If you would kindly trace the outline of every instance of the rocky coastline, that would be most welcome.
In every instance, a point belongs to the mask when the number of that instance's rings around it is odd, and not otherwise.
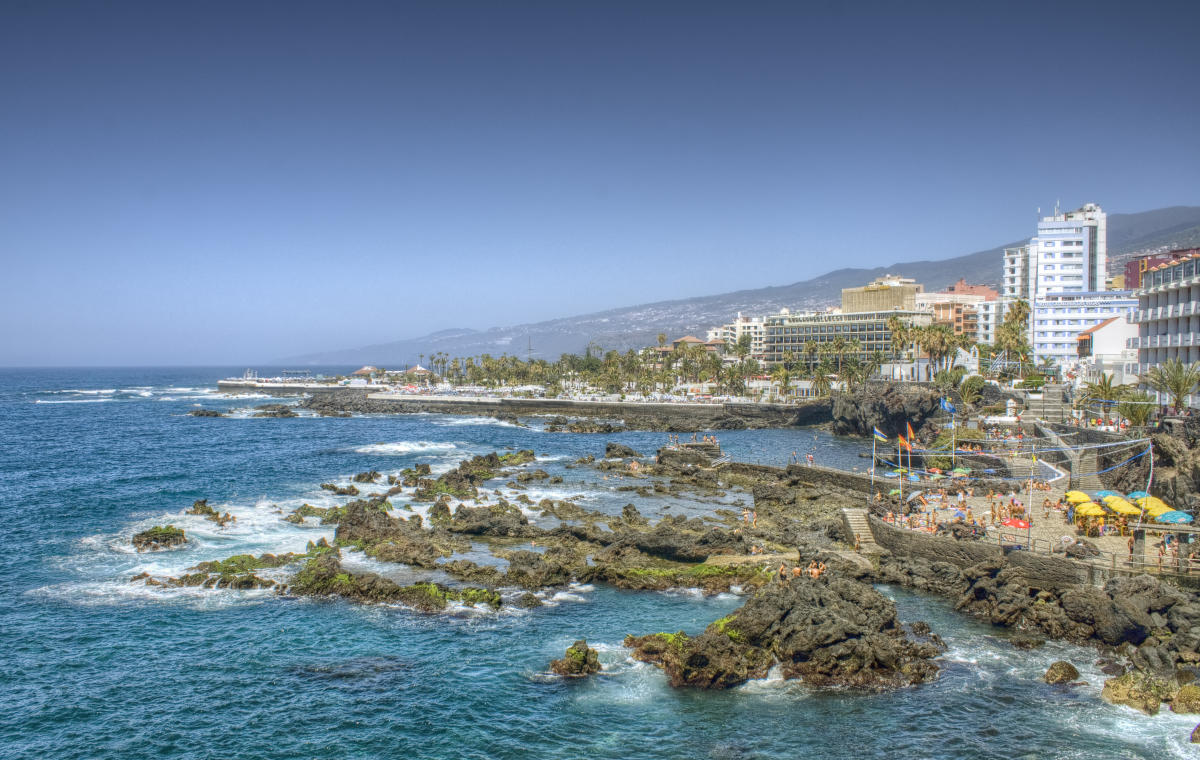
[[[1191,711],[1200,670],[1200,599],[1147,576],[1113,579],[1100,589],[1016,557],[975,557],[971,539],[935,538],[945,559],[931,559],[898,547],[869,558],[855,553],[839,509],[862,505],[862,484],[803,467],[780,469],[742,465],[714,468],[711,452],[686,447],[661,449],[652,460],[616,443],[609,445],[602,460],[586,456],[571,466],[592,468],[629,483],[619,489],[712,496],[737,488],[751,496],[757,520],[751,525],[730,509],[702,519],[668,514],[651,521],[631,503],[618,516],[587,510],[569,499],[532,502],[520,492],[521,483],[545,478],[532,451],[508,451],[473,457],[435,479],[426,465],[386,477],[373,470],[350,480],[387,489],[367,494],[330,484],[350,499],[336,508],[299,508],[283,519],[336,524],[333,544],[311,546],[305,555],[242,557],[199,565],[181,579],[134,578],[149,584],[271,589],[280,594],[402,605],[423,613],[439,613],[452,604],[497,608],[506,603],[535,608],[539,592],[577,583],[603,582],[629,591],[698,588],[709,594],[731,590],[748,594],[744,607],[695,635],[629,632],[633,656],[662,667],[671,683],[680,687],[729,688],[777,667],[782,674],[816,687],[833,686],[872,690],[913,686],[936,678],[939,641],[927,625],[897,621],[894,608],[871,584],[895,584],[949,597],[960,612],[1018,632],[1013,645],[1034,646],[1047,637],[1095,647],[1109,679],[1104,698],[1153,713],[1164,703],[1177,712]],[[424,583],[402,586],[375,573],[357,573],[342,565],[342,552],[354,550],[376,560],[446,573],[454,585]],[[522,505],[558,522],[553,528],[533,524],[516,504],[483,484],[507,479]],[[483,564],[457,556],[482,540],[503,564]],[[390,497],[403,494],[415,503],[429,503],[428,518],[392,505]],[[828,565],[828,574],[817,579],[790,571],[816,560]],[[292,568],[287,578],[263,577],[261,569]],[[1068,684],[1069,669],[1060,666],[1053,679]],[[579,659],[568,652],[563,670]],[[193,513],[211,510],[200,500]]]

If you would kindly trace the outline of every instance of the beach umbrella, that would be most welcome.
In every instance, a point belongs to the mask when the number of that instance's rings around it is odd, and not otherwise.
[[[968,474],[971,472],[971,468],[965,467],[955,467],[951,472],[956,473]]]
[[[1162,514],[1155,518],[1158,523],[1190,523],[1193,517],[1187,513],[1173,510]]]
[[[1092,502],[1088,502],[1077,505],[1075,514],[1081,516],[1104,516],[1105,513],[1102,507]]]
[[[1107,490],[1102,490],[1097,492],[1096,492],[1095,496],[1100,500],[1102,500],[1106,497],[1111,496],[1120,496],[1113,491]]]
[[[919,482],[920,478],[916,473],[911,473],[907,476],[909,480],[915,482]]]
[[[956,510],[953,515],[956,518],[965,518],[965,513],[960,510]]]
[[[901,468],[896,468],[891,472],[897,473],[897,474],[906,472],[907,470],[906,468],[900,467]]]
[[[938,468],[934,467],[928,469],[928,472],[936,474],[938,474],[942,473],[942,470]]]
[[[1025,520],[1017,518],[1010,518],[1003,521],[1001,524],[1007,527],[1025,529],[1029,528],[1029,523]]]
[[[1118,498],[1106,500],[1106,506],[1111,510],[1119,514],[1136,516],[1141,514],[1142,510],[1124,499]]]
[[[923,492],[921,491],[915,491],[905,500],[910,502],[917,498],[921,496]]]
[[[1128,494],[1127,498],[1132,501],[1142,498],[1148,497],[1150,495],[1145,491],[1135,491]]]
[[[947,476],[940,474],[935,474],[930,476],[930,480],[938,480],[943,479]]]
[[[895,496],[900,494],[900,489],[892,489],[888,492],[888,496]]]
[[[1172,508],[1160,499],[1156,497],[1151,496],[1141,498],[1136,501],[1137,505],[1143,508],[1148,515],[1156,518],[1160,515],[1173,510]]]
[[[984,469],[983,472],[985,474],[995,474],[997,470],[993,469]]]
[[[897,473],[893,472],[885,472],[884,474],[883,472],[883,477],[892,478],[898,478],[899,476]]]
[[[1065,497],[1068,502],[1074,504],[1080,504],[1090,502],[1091,500],[1087,494],[1080,491],[1067,491]]]

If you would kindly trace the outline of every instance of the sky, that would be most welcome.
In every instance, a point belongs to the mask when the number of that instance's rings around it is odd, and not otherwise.
[[[1036,209],[1096,202],[1112,213],[1200,203],[1199,3],[469,2],[57,2],[6,0],[0,17],[0,366],[239,364],[412,337],[449,327],[483,329],[647,302],[795,282],[835,269],[957,256],[1033,235]]]

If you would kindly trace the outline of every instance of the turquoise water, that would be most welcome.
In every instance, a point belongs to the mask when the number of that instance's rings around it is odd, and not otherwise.
[[[0,680],[0,757],[107,758],[526,758],[763,758],[891,756],[945,758],[1028,757],[1098,758],[1195,756],[1186,740],[1197,719],[1167,714],[1152,718],[1101,703],[1094,651],[1057,644],[1026,653],[1006,645],[1001,632],[954,614],[945,600],[890,588],[904,620],[926,619],[950,644],[937,683],[881,696],[811,690],[772,678],[721,694],[671,690],[653,667],[631,661],[620,644],[625,634],[672,630],[697,631],[743,602],[735,595],[624,592],[602,586],[578,586],[545,594],[545,608],[423,616],[398,608],[278,598],[264,592],[152,589],[127,580],[139,571],[172,575],[203,560],[247,552],[301,551],[308,540],[333,534],[329,527],[283,523],[281,514],[302,503],[333,503],[317,486],[372,467],[388,473],[423,461],[444,470],[466,456],[512,446],[535,449],[542,467],[567,482],[531,488],[532,497],[583,495],[583,506],[616,512],[630,500],[650,517],[667,511],[700,514],[723,507],[710,501],[637,498],[591,469],[564,469],[576,456],[601,453],[606,440],[618,440],[648,453],[666,440],[664,434],[562,435],[480,419],[437,416],[269,419],[201,419],[183,416],[194,405],[233,410],[268,401],[220,398],[214,383],[233,369],[0,371],[0,479],[3,663]],[[804,430],[720,432],[723,446],[737,458],[782,462],[792,450],[813,451],[821,462],[861,468],[862,443]],[[599,649],[605,669],[599,677],[569,683],[545,675],[547,664],[580,636]],[[184,551],[137,555],[128,544],[133,532],[168,521],[185,528],[193,542]],[[1051,661],[1074,661],[1091,685],[1072,690],[1049,687],[1037,680]],[[181,513],[198,497],[238,516],[227,529]],[[346,564],[395,571],[350,553]],[[749,497],[732,491],[723,500],[730,506]]]

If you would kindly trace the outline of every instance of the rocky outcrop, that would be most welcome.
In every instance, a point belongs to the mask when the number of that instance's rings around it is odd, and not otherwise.
[[[487,480],[501,476],[510,468],[515,467],[535,461],[536,457],[532,450],[521,450],[500,454],[495,452],[485,455],[477,456],[463,462],[452,470],[435,479],[419,478],[416,483],[416,491],[413,497],[415,501],[435,502],[444,495],[460,499],[475,498],[478,494],[478,486]]]
[[[187,540],[184,530],[171,525],[164,526],[155,526],[145,531],[135,534],[132,539],[133,545],[138,552],[151,551],[157,551],[174,548],[185,544]]]
[[[594,419],[577,419],[573,420],[562,416],[558,416],[550,419],[543,430],[548,433],[557,433],[561,432],[593,434],[598,433],[611,433],[622,432],[625,428],[621,425]]]
[[[444,611],[450,602],[459,602],[468,606],[482,604],[497,609],[503,604],[498,592],[480,588],[449,588],[435,583],[419,583],[408,586],[401,586],[388,579],[373,573],[351,573],[344,570],[336,553],[328,553],[308,560],[303,568],[293,576],[287,588],[288,593],[303,596],[337,596],[363,602],[402,604],[418,611],[430,613]]]
[[[1049,684],[1057,684],[1070,683],[1078,680],[1080,675],[1078,671],[1071,663],[1064,661],[1056,661],[1050,665],[1043,677],[1044,681]]]
[[[232,522],[236,522],[236,517],[232,515],[228,512],[222,513],[208,505],[207,499],[195,500],[191,508],[185,511],[185,514],[201,516],[207,520],[223,527]]]
[[[605,457],[610,459],[615,458],[619,459],[634,458],[642,458],[644,455],[632,448],[623,444],[612,442],[607,442],[605,450]]]
[[[341,486],[331,483],[322,483],[320,488],[339,496],[355,496],[359,495],[359,491],[357,487],[352,485],[348,486]]]
[[[912,685],[934,679],[939,669],[932,659],[942,650],[934,643],[910,640],[896,618],[895,605],[868,585],[843,578],[816,578],[802,577],[769,584],[732,615],[710,624],[703,633],[693,639],[682,633],[626,638],[626,645],[633,648],[635,658],[661,665],[673,687],[730,688],[753,678],[763,678],[772,666],[778,665],[784,678],[799,678],[812,686],[838,686],[872,690]]]
[[[225,415],[219,411],[208,409],[194,409],[187,412],[191,416],[198,417],[215,418],[224,417]]]
[[[381,474],[376,469],[364,472],[358,473],[352,477],[352,481],[358,483],[375,483],[381,478]]]
[[[588,647],[586,640],[580,639],[567,649],[563,658],[551,662],[550,667],[551,671],[556,674],[569,677],[581,677],[600,672],[601,668],[596,650]]]
[[[933,437],[937,435],[936,427],[930,420],[940,412],[939,401],[940,395],[936,390],[924,386],[891,382],[876,382],[867,384],[855,392],[836,396],[832,405],[833,433],[840,435],[870,436],[874,427],[891,436],[905,433],[907,423],[911,424],[919,435]],[[930,430],[922,430],[928,425]]]
[[[300,416],[290,406],[282,404],[268,404],[255,407],[257,413],[253,416],[257,417],[280,418],[292,418]]]

